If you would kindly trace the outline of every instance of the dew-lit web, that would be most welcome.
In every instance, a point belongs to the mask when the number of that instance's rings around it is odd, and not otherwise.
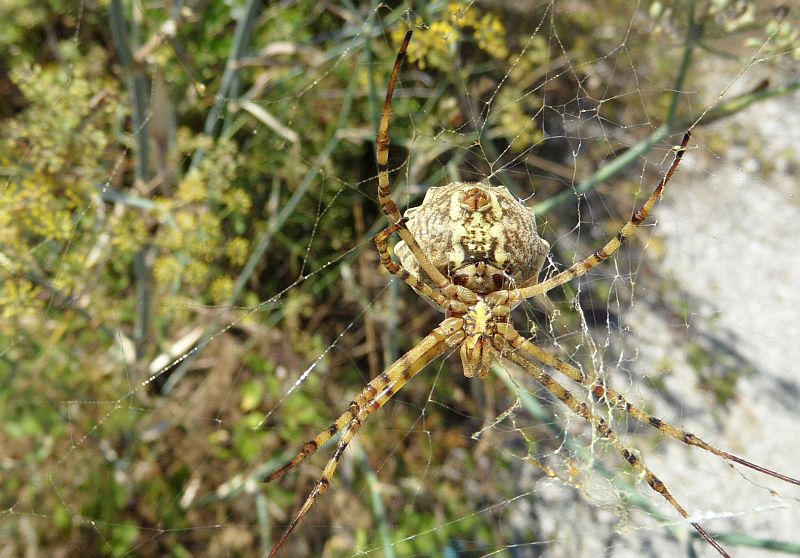
[[[578,367],[599,372],[632,403],[747,459],[797,478],[800,458],[797,291],[800,275],[793,242],[800,211],[795,195],[800,143],[798,10],[775,2],[613,2],[600,13],[595,2],[544,2],[522,8],[474,3],[432,4],[424,9],[381,5],[210,3],[147,4],[110,1],[54,8],[20,6],[0,11],[0,50],[9,52],[0,69],[0,169],[0,409],[0,523],[8,555],[206,556],[266,554],[300,504],[332,451],[327,447],[278,482],[259,482],[337,416],[360,388],[435,326],[442,316],[380,268],[372,239],[386,223],[376,203],[375,128],[399,39],[410,24],[416,29],[393,103],[390,164],[394,196],[402,209],[419,204],[428,186],[490,178],[537,210],[539,232],[553,247],[542,274],[548,276],[591,253],[617,232],[664,172],[685,129],[694,128],[690,147],[663,200],[630,244],[586,277],[522,305],[513,316],[518,330]],[[284,547],[286,556],[716,556],[679,515],[651,490],[591,428],[509,364],[484,381],[464,379],[457,354],[433,363],[366,422],[342,460],[332,485]],[[681,502],[735,557],[800,553],[797,488],[737,467],[595,405]]]

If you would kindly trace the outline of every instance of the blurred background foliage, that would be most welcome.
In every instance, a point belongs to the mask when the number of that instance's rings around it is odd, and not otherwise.
[[[129,2],[125,0],[44,3],[8,0],[0,7],[0,173],[0,406],[2,410],[0,481],[3,539],[13,555],[257,555],[270,545],[319,472],[320,458],[273,486],[256,480],[335,417],[355,391],[440,319],[406,288],[388,284],[370,240],[385,223],[375,199],[374,135],[392,62],[407,26],[416,29],[393,108],[391,157],[396,196],[402,206],[418,204],[427,186],[491,176],[538,209],[541,232],[549,241],[576,229],[577,207],[603,209],[581,222],[581,241],[555,245],[554,262],[570,263],[627,220],[635,193],[655,180],[673,135],[687,128],[707,101],[682,95],[700,56],[742,59],[798,50],[798,23],[780,2],[724,1],[607,2],[599,13],[595,2],[291,2],[219,1]],[[477,445],[469,439],[490,407],[507,408],[464,380],[451,358],[435,404],[404,413],[425,401],[431,384],[422,380],[366,427],[331,489],[288,547],[287,555],[346,556],[358,544],[374,547],[392,530],[384,555],[479,555],[481,546],[536,540],[537,523],[499,525],[492,514],[472,514],[479,507],[519,495],[517,458],[561,441],[545,429]],[[701,125],[788,89],[775,81],[714,106]],[[608,312],[609,289],[595,282],[580,295],[584,314]],[[524,317],[547,337],[547,306],[527,306]],[[581,332],[580,318],[569,303],[562,306],[559,329]],[[376,468],[383,483],[377,505],[364,492],[378,492],[368,480]],[[314,373],[288,397],[287,388],[311,365]],[[568,285],[552,302],[570,301],[577,291]],[[654,148],[653,164],[642,171],[642,159]],[[462,520],[437,528],[444,517]]]

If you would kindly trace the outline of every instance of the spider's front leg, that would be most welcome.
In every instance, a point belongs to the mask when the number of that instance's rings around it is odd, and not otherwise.
[[[680,145],[675,148],[676,152],[672,163],[667,171],[643,205],[623,227],[618,234],[599,250],[590,256],[548,279],[539,283],[512,291],[514,300],[511,306],[515,306],[523,300],[534,297],[544,293],[583,275],[615,253],[626,239],[633,235],[636,230],[648,216],[652,208],[662,195],[666,186],[676,171],[686,150],[691,134],[687,130]]]
[[[274,558],[295,528],[312,507],[318,497],[327,490],[342,454],[353,439],[368,416],[379,409],[413,377],[428,364],[443,353],[458,346],[464,339],[464,321],[460,318],[447,318],[415,347],[401,357],[363,388],[347,410],[325,430],[321,432],[312,440],[304,444],[303,448],[295,457],[266,478],[266,483],[276,479],[314,453],[326,442],[338,432],[342,430],[342,436],[333,455],[324,468],[322,474],[302,506],[289,524],[268,556]]]
[[[378,171],[378,198],[382,211],[389,219],[394,229],[412,252],[424,272],[430,279],[443,296],[451,299],[458,298],[454,295],[458,289],[442,272],[433,265],[427,255],[423,252],[414,236],[406,226],[397,206],[391,195],[388,162],[390,140],[389,133],[389,126],[392,100],[397,79],[412,33],[410,29],[406,34],[397,55],[388,87],[376,139],[376,159]],[[383,264],[393,273],[390,268],[391,256],[386,259],[381,251]],[[388,255],[388,249],[384,252]]]

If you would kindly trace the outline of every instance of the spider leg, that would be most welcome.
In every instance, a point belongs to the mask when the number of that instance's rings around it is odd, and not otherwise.
[[[378,196],[382,211],[395,223],[401,221],[401,216],[396,204],[391,196],[388,163],[388,154],[390,141],[388,131],[392,99],[398,74],[404,58],[413,31],[409,30],[406,34],[397,55],[388,87],[376,142],[377,146],[376,154],[378,170]]]
[[[669,491],[664,483],[648,468],[644,464],[640,457],[625,447],[616,434],[609,426],[606,420],[594,414],[586,403],[578,399],[568,390],[549,375],[516,351],[506,352],[505,356],[520,365],[544,387],[575,413],[586,420],[618,451],[637,473],[643,475],[650,488],[662,496],[684,518],[689,519],[689,514],[677,501]],[[700,536],[710,544],[725,558],[731,558],[721,545],[696,522],[690,521],[691,526],[695,529]]]
[[[662,195],[664,189],[679,166],[691,134],[687,130],[680,145],[676,150],[674,159],[668,170],[644,204],[623,227],[617,235],[604,246],[588,257],[550,278],[534,285],[518,289],[513,295],[516,303],[511,306],[516,306],[521,300],[531,298],[586,274],[591,269],[604,261],[620,247],[623,241],[630,237],[648,216],[655,203]]]
[[[378,171],[378,197],[381,208],[391,222],[397,224],[397,232],[412,252],[425,272],[433,281],[436,286],[441,289],[452,285],[451,281],[436,268],[422,251],[416,240],[402,220],[399,209],[391,196],[388,163],[388,156],[390,140],[388,132],[391,108],[391,103],[399,71],[412,34],[410,29],[405,36],[397,56],[387,91],[376,142],[377,146],[376,155]]]
[[[647,424],[688,445],[695,446],[705,450],[726,460],[734,462],[759,472],[796,485],[800,485],[800,480],[788,476],[761,466],[729,453],[712,445],[693,434],[666,422],[645,412],[627,401],[622,394],[610,388],[599,384],[596,375],[588,375],[570,364],[542,349],[524,338],[509,324],[498,324],[498,330],[513,347],[519,349],[546,365],[551,367],[576,382],[588,388],[591,394],[598,399],[604,399],[613,407],[625,412],[642,423]]]
[[[269,558],[275,557],[295,528],[315,503],[316,499],[327,490],[341,456],[360,428],[363,422],[369,415],[378,410],[415,375],[433,360],[448,350],[457,346],[464,340],[463,318],[447,318],[416,346],[397,360],[382,373],[365,386],[346,411],[327,429],[321,432],[312,440],[306,443],[299,454],[264,480],[268,482],[277,478],[315,452],[338,431],[342,430],[343,434],[333,455],[328,462],[315,486],[270,553]]]

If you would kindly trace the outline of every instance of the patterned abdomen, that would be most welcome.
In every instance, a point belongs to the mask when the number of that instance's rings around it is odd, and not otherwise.
[[[504,186],[492,186],[486,183],[452,183],[446,186],[430,188],[421,205],[406,211],[407,225],[423,251],[437,269],[458,285],[462,285],[479,294],[520,286],[537,276],[550,245],[537,235],[533,211],[519,203]],[[430,284],[430,279],[421,271],[417,262],[404,242],[398,242],[395,251],[402,266],[418,279]]]

